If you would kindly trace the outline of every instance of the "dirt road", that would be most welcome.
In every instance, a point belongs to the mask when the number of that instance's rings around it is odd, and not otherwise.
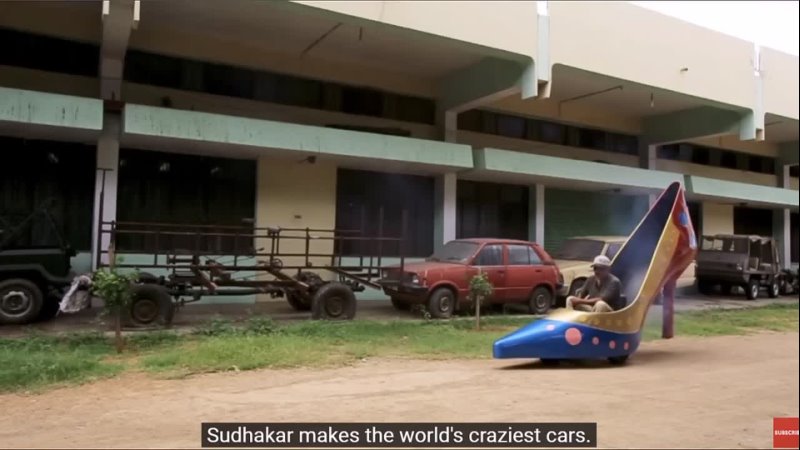
[[[536,363],[485,360],[473,361],[363,361],[352,367],[320,371],[304,370],[261,371],[204,375],[182,380],[159,380],[142,374],[34,395],[0,395],[3,414],[0,423],[0,447],[83,448],[199,447],[201,421],[290,422],[313,421],[366,422],[411,421],[597,421],[599,447],[683,448],[687,447],[768,448],[772,447],[772,416],[798,416],[798,333],[713,338],[684,338],[646,343],[625,367],[610,367],[603,364],[545,368]]]

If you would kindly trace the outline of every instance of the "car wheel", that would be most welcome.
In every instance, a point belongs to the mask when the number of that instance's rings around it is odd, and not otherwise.
[[[539,315],[544,314],[552,307],[552,293],[545,287],[540,286],[533,291],[529,300],[529,314]]]
[[[776,298],[780,296],[781,290],[781,284],[779,280],[777,279],[773,279],[770,285],[768,293],[769,298]]]
[[[554,367],[559,365],[561,360],[557,359],[540,359],[540,361],[543,366],[550,367]]]
[[[428,300],[428,311],[433,318],[444,319],[450,318],[453,314],[456,304],[456,298],[454,293],[450,289],[442,287],[433,291]]]
[[[746,294],[746,298],[749,300],[755,300],[758,298],[760,287],[759,281],[754,279],[749,281],[745,288]]]
[[[39,314],[43,304],[43,295],[41,289],[34,283],[25,279],[11,279],[0,282],[0,324],[26,324],[32,322]]]

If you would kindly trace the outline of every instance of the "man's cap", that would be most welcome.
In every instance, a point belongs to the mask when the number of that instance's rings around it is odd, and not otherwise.
[[[605,267],[607,268],[611,266],[611,262],[609,258],[605,256],[601,255],[600,255],[596,257],[595,256],[592,266],[591,265],[592,268],[597,267]]]

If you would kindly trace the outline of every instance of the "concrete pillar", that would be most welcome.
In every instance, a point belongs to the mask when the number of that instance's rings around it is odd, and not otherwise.
[[[456,239],[457,196],[457,177],[455,173],[447,173],[437,176],[435,183],[435,219],[434,248],[437,249],[447,242]]]
[[[529,187],[529,201],[528,214],[529,240],[536,242],[544,247],[545,235],[545,187],[542,183]]]
[[[107,250],[110,242],[110,234],[103,234],[101,240],[98,234],[98,227],[101,220],[105,222],[116,220],[119,159],[119,142],[121,127],[121,117],[119,113],[107,112],[104,116],[104,125],[97,145],[96,174],[92,238],[92,268],[96,270],[97,262],[98,240],[100,240],[100,246],[101,250]],[[104,257],[101,261],[108,263],[108,259]],[[102,219],[100,216],[101,210],[102,203]]]
[[[640,137],[639,146],[639,167],[643,169],[652,170],[656,170],[657,166],[657,155],[658,145],[650,144],[641,140]],[[657,198],[655,194],[650,194],[648,197],[650,207],[652,207]],[[663,187],[666,189],[667,185]]]
[[[785,209],[778,209],[773,211],[773,236],[778,246],[778,252],[780,261],[784,268],[789,268],[791,265],[791,216],[789,208]],[[778,162],[776,167],[777,183],[777,187],[786,189],[790,189],[790,166],[782,163]]]

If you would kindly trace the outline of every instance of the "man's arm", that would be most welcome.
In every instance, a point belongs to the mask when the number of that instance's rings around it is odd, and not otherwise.
[[[614,308],[617,303],[617,301],[621,295],[621,283],[615,280],[606,284],[601,291],[598,296],[587,299],[581,301],[582,304],[590,305],[594,305],[596,302],[602,300]]]

